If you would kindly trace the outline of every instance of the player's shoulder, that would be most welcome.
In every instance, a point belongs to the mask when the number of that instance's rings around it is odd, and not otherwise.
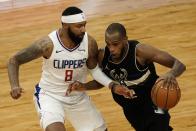
[[[137,40],[133,39],[132,40],[128,40],[129,43],[132,44],[137,44],[141,43]]]
[[[142,43],[138,43],[136,46],[136,50],[140,52],[146,51],[152,48],[155,48],[150,45]]]
[[[36,43],[41,44],[39,45],[52,44],[52,41],[50,37],[48,36],[44,36],[42,37],[37,40],[36,39]]]
[[[88,34],[88,48],[89,52],[94,53],[98,53],[98,46],[96,41],[92,36]]]
[[[34,44],[36,44],[42,49],[44,57],[48,58],[51,54],[53,49],[53,43],[49,36],[43,36],[43,37],[35,41]]]
[[[100,67],[102,67],[102,62],[104,58],[105,50],[104,48],[100,48],[98,51],[98,62]]]
[[[99,53],[104,54],[105,50],[105,48],[99,48]]]
[[[41,48],[45,48],[50,49],[48,48],[53,48],[53,43],[49,36],[43,36],[43,37],[35,41],[35,45],[36,44],[40,45]]]
[[[103,59],[105,53],[105,49],[104,48],[100,48],[98,51],[98,57],[99,57]]]
[[[88,40],[89,44],[97,44],[95,38],[93,37],[89,34],[86,36],[88,36]]]

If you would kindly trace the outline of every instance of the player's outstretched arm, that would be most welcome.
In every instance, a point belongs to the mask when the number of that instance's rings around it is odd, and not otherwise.
[[[162,51],[158,49],[148,45],[143,44],[139,44],[137,48],[137,56],[140,63],[147,63],[154,62],[158,63],[163,66],[171,68],[171,70],[167,72],[158,79],[165,79],[165,84],[169,84],[174,82],[176,81],[175,78],[179,76],[186,70],[186,66],[181,62],[177,59],[168,53],[164,51]]]
[[[97,82],[98,81],[93,80],[91,81],[90,81],[86,83],[82,83],[78,81],[74,81],[73,83],[69,84],[69,86],[66,92],[66,95],[68,95],[73,91],[80,91],[93,90],[102,89],[100,88],[105,87]]]
[[[88,38],[89,44],[88,54],[88,58],[86,63],[90,73],[95,80],[106,87],[110,87],[110,85],[113,81],[107,76],[102,72],[98,64],[98,48],[97,43],[94,38],[93,39],[90,35]]]
[[[13,99],[18,99],[23,91],[24,90],[20,87],[19,80],[19,66],[22,64],[26,63],[42,56],[46,58],[48,58],[50,55],[52,51],[53,47],[52,43],[49,37],[46,37],[41,39],[37,41],[36,41],[31,45],[29,47],[25,48],[18,52],[10,58],[9,58],[7,66],[8,72],[9,81],[11,86],[11,90],[10,95],[11,95]]]
[[[82,83],[78,81],[76,81],[70,84],[66,92],[66,95],[68,95],[73,91],[78,91],[93,90],[102,89],[100,88],[105,87],[97,82],[98,81],[93,80],[91,81],[90,81],[86,83]],[[123,95],[126,98],[130,98],[132,99],[138,97],[134,94],[136,93],[132,90],[129,90],[129,89],[121,85],[115,83],[111,83],[110,87],[111,87],[112,92],[113,92],[119,95]]]
[[[114,91],[116,93],[120,95],[122,95],[127,98],[132,98],[133,95],[132,94],[129,89],[121,85],[117,84],[102,72],[100,66],[99,68],[100,63],[100,61],[98,66],[98,62],[98,56],[99,58],[98,47],[96,42],[90,35],[88,38],[89,44],[88,55],[87,64],[86,62],[88,69],[89,67],[89,70],[94,79],[101,84],[106,87],[108,87]],[[116,90],[113,90],[114,89]]]

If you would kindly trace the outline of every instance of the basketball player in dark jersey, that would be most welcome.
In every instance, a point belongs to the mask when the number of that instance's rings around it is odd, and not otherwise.
[[[113,92],[120,92],[121,88],[116,87],[111,89],[112,94],[114,99],[122,108],[125,116],[129,122],[136,131],[171,131],[172,127],[169,126],[170,116],[167,110],[163,110],[159,108],[154,105],[151,99],[151,90],[154,84],[157,79],[164,79],[165,86],[176,82],[175,78],[181,75],[186,69],[185,65],[175,58],[169,54],[163,51],[157,49],[148,45],[142,44],[135,40],[128,40],[124,26],[118,23],[113,23],[106,29],[105,36],[106,45],[105,50],[99,50],[99,63],[102,68],[102,71],[113,80],[130,89],[131,95],[131,99],[115,93]],[[70,85],[69,91],[78,90],[88,90],[101,88],[102,86],[95,81],[91,81],[87,83],[82,83],[76,82]],[[153,61],[167,67],[171,68],[171,70],[163,75],[159,77],[156,73],[155,67]]]

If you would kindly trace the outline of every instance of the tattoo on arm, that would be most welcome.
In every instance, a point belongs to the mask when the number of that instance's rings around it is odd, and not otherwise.
[[[45,54],[49,54],[46,52],[50,51],[51,47],[51,40],[48,38],[49,39],[45,38],[40,40],[39,40],[33,43],[31,46],[20,51],[15,55],[15,57],[19,64],[23,64],[32,60],[40,57],[43,56],[45,57]]]
[[[51,40],[47,37],[45,38],[44,38],[35,42],[30,46],[24,49],[23,49],[17,53],[12,57],[9,59],[7,67],[8,69],[8,73],[10,84],[12,88],[17,87],[19,87],[19,65],[26,63],[32,60],[51,53],[53,47],[52,46]]]

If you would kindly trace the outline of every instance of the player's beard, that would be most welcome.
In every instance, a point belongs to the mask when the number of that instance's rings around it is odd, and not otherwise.
[[[121,49],[120,53],[117,55],[111,55],[112,59],[115,61],[120,61],[125,57],[126,49],[124,46],[123,49]]]
[[[71,40],[77,45],[81,43],[83,39],[84,34],[83,33],[82,37],[77,36],[72,32],[70,28],[68,28],[68,34]]]

